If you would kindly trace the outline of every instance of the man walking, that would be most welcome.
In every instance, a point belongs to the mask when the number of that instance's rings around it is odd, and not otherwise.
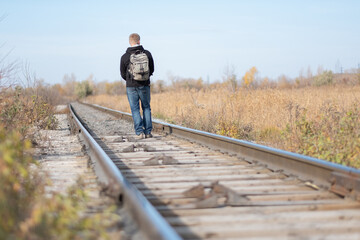
[[[138,137],[136,138],[151,138],[152,124],[150,102],[150,77],[154,71],[154,62],[151,53],[143,48],[140,44],[140,36],[136,33],[134,33],[129,36],[129,41],[130,47],[126,49],[126,53],[122,55],[120,63],[120,70],[122,78],[126,81],[126,91],[132,114],[134,125],[135,133]],[[140,99],[143,116],[141,119],[139,101]]]

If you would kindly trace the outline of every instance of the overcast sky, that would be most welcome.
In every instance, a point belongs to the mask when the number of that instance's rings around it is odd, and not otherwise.
[[[295,78],[302,69],[306,72],[309,66],[315,72],[319,66],[337,72],[336,64],[344,69],[356,68],[360,62],[360,1],[303,0],[285,1],[234,1],[227,0],[217,1],[186,1],[121,1],[117,0],[109,1],[70,0],[54,1],[36,0],[30,1],[12,0],[7,1],[3,0],[0,4],[0,16],[4,16],[0,24],[0,56],[11,51],[8,60],[17,60],[29,63],[32,71],[36,72],[36,76],[51,84],[61,83],[64,75],[74,73],[78,80],[84,80],[92,73],[97,81],[107,80],[111,81],[120,80],[119,69],[119,59],[128,46],[128,35],[134,32],[140,33],[142,45],[152,52],[155,62],[154,80],[160,79],[167,80],[170,75],[183,77],[202,78],[209,81],[221,80],[226,66],[233,66],[237,75],[242,76],[251,66],[257,66],[261,77],[269,77],[275,79],[282,74]]]

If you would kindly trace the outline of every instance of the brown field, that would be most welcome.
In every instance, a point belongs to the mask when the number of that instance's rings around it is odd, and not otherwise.
[[[232,137],[252,141],[266,145],[313,156],[356,167],[360,167],[360,155],[354,151],[360,148],[359,116],[360,96],[360,86],[331,85],[333,86],[313,87],[290,89],[247,89],[241,88],[235,92],[221,86],[215,89],[182,89],[152,94],[151,106],[153,117],[165,120],[172,123]],[[106,95],[88,96],[85,100],[90,103],[94,103],[127,112],[130,110],[126,95],[114,96]]]

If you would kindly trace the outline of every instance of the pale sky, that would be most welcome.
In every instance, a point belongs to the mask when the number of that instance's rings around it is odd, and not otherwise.
[[[357,68],[360,63],[360,1],[351,0],[337,1],[326,0],[262,1],[232,1],[228,0],[216,1],[207,0],[179,1],[115,1],[64,0],[60,1],[30,0],[0,0],[0,16],[4,16],[0,24],[0,57],[10,51],[9,60],[17,60],[28,63],[38,78],[43,78],[48,84],[61,83],[64,75],[74,73],[78,80],[84,80],[92,73],[96,81],[106,80],[111,81],[120,80],[119,67],[120,58],[128,46],[128,35],[134,32],[140,33],[142,45],[152,53],[155,61],[155,72],[152,80],[162,79],[167,80],[169,75],[183,77],[201,78],[212,81],[221,80],[227,66],[233,66],[236,74],[240,77],[252,66],[257,66],[261,77],[269,77],[274,79],[283,74],[295,78],[303,68],[305,73],[309,66],[315,73],[319,65],[328,70],[337,71],[336,66],[340,64],[343,69]]]

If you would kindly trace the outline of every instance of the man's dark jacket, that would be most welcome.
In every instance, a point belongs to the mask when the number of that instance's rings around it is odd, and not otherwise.
[[[150,84],[150,78],[146,81],[137,81],[132,79],[131,75],[128,71],[128,66],[130,62],[130,55],[138,50],[143,51],[144,51],[147,56],[149,60],[149,69],[150,73],[149,76],[153,75],[154,69],[154,62],[151,53],[143,48],[143,46],[139,45],[139,46],[127,48],[126,52],[121,58],[120,65],[120,69],[121,75],[124,80],[126,80],[126,87],[135,87],[146,86]]]

